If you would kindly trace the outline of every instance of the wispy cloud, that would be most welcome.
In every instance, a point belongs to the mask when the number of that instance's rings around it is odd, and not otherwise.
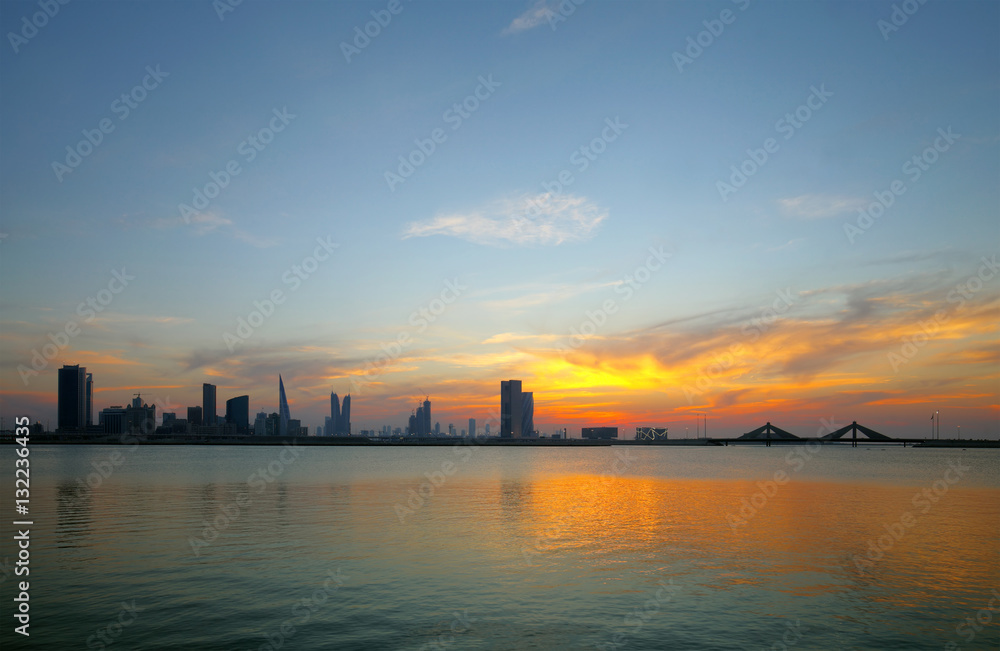
[[[553,7],[558,3],[552,0],[538,0],[530,8],[513,20],[509,26],[503,30],[502,35],[509,35],[514,34],[535,28],[548,21],[550,16],[554,14]]]
[[[850,211],[859,209],[865,206],[867,201],[862,198],[819,194],[807,194],[793,197],[778,199],[778,203],[786,215],[796,218],[809,220],[833,217]]]
[[[485,245],[500,246],[507,244],[528,245],[553,245],[589,239],[607,216],[607,212],[584,197],[545,193],[533,196],[528,195],[496,201],[468,212],[438,215],[429,220],[407,224],[403,238],[446,235]]]
[[[277,241],[272,238],[263,238],[252,234],[237,227],[232,220],[217,213],[211,212],[200,212],[190,217],[188,222],[183,217],[159,218],[151,221],[150,225],[156,229],[164,229],[180,227],[192,228],[197,235],[202,236],[217,232],[227,235],[257,248],[266,248],[277,245]]]

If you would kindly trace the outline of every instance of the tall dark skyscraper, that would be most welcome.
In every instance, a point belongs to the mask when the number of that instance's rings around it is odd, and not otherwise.
[[[326,422],[324,430],[325,435],[330,436],[336,436],[340,434],[339,425],[340,425],[341,413],[340,403],[338,394],[331,392],[330,396],[331,406],[331,414]]]
[[[468,420],[468,436],[472,438],[476,438],[476,421],[473,417]]]
[[[85,420],[87,415],[86,398],[87,373],[85,367],[65,365],[58,370],[58,430],[83,430],[86,425]]]
[[[208,383],[203,383],[203,405],[202,416],[203,424],[208,425],[215,425],[217,421],[216,398],[216,386]]]
[[[190,425],[195,426],[199,426],[203,424],[202,413],[202,407],[198,406],[187,408],[187,420]]]
[[[532,437],[534,434],[533,411],[534,411],[533,392],[522,392],[522,421],[521,433],[523,437]]]
[[[86,373],[86,382],[85,401],[86,405],[85,410],[85,426],[93,425],[93,373]]]
[[[520,380],[501,381],[501,424],[500,438],[521,438],[523,422],[523,399],[521,389],[522,384]]]
[[[281,375],[279,373],[279,426],[280,436],[288,436],[288,422],[290,419],[290,412]]]
[[[421,425],[422,435],[428,436],[432,434],[431,425],[432,420],[431,417],[431,403],[426,396],[423,405],[423,421]]]
[[[226,422],[236,424],[237,433],[244,434],[248,433],[249,427],[249,396],[245,395],[226,400]]]
[[[325,430],[328,435],[336,435],[340,433],[338,429],[341,416],[340,403],[338,394],[334,393],[330,393],[331,409],[330,422]]]
[[[351,397],[349,393],[344,399],[341,412],[340,425],[340,434],[349,436],[351,432]]]

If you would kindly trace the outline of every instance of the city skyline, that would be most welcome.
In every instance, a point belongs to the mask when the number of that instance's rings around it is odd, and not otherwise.
[[[524,392],[520,380],[505,380],[500,383],[498,400],[483,419],[481,415],[468,417],[468,429],[461,429],[463,436],[491,435],[491,425],[496,425],[499,438],[527,438],[537,436],[580,434],[579,438],[590,438],[588,431],[609,430],[630,432],[634,429],[636,438],[667,438],[667,430],[674,427],[674,438],[706,438],[709,416],[707,412],[662,415],[649,421],[624,425],[617,421],[594,419],[582,421],[569,428],[561,424],[549,423],[543,428],[534,428],[534,392]],[[344,436],[355,436],[364,433],[375,434],[396,430],[405,435],[418,437],[439,435],[440,420],[432,425],[431,402],[427,396],[402,423],[394,421],[381,421],[362,424],[355,429],[350,421],[351,395],[345,395],[342,409],[338,395],[331,391],[329,406],[331,415],[323,418],[322,425],[305,422],[307,436]],[[60,411],[74,412],[89,413],[94,407],[90,401],[94,375],[78,365],[69,365],[59,369],[60,378],[67,377],[67,393],[83,402],[77,405],[73,399],[63,400],[62,393],[57,395]],[[250,396],[240,395],[226,400],[226,417],[212,424],[233,423],[238,433],[250,432]],[[291,419],[283,382],[279,374],[278,400],[279,408],[272,412],[262,406],[256,413],[258,418],[272,416],[279,420],[278,430],[288,427],[287,422],[302,423],[301,419]],[[152,421],[165,425],[176,420],[184,405],[157,400],[154,396],[148,405],[159,410],[159,416]],[[940,409],[932,414],[931,439],[952,438],[962,439],[961,425],[956,423],[954,434],[947,431],[943,437],[940,431]],[[192,425],[208,425],[203,406],[187,406],[187,421]],[[723,425],[712,433],[715,437],[742,434],[755,422],[738,422],[736,429]],[[843,424],[839,418],[821,418],[818,433],[828,433]],[[124,411],[124,406],[139,400],[140,392],[135,392],[132,398],[117,405],[111,404],[95,414],[117,409]],[[86,393],[79,392],[75,377],[86,377]],[[202,383],[203,400],[210,390],[214,395],[213,385]],[[448,423],[448,436],[456,436],[458,430],[453,423]],[[989,438],[978,436],[967,429],[964,439]],[[924,431],[909,430],[909,436],[923,438]],[[477,434],[477,421],[483,424],[482,434]],[[331,422],[339,423],[332,433]],[[68,431],[78,429],[70,425]]]
[[[995,32],[1000,6],[985,2],[925,4],[898,26],[890,3],[756,3],[583,3],[552,21],[545,2],[407,4],[367,43],[354,43],[385,3],[244,3],[221,15],[208,3],[71,3],[0,61],[4,84],[1,163],[0,416],[57,421],[57,368],[72,363],[97,371],[94,404],[126,404],[132,392],[206,410],[198,386],[209,382],[223,398],[249,394],[252,410],[278,411],[272,378],[287,377],[290,414],[313,427],[324,422],[329,392],[353,395],[355,428],[405,422],[416,401],[429,394],[442,423],[485,417],[495,407],[496,381],[515,376],[533,389],[537,428],[681,425],[708,412],[711,430],[730,432],[771,419],[792,431],[816,430],[822,419],[868,422],[892,436],[921,432],[930,412],[942,412],[942,430],[1000,439],[997,351],[1000,131]],[[0,10],[11,27],[38,10],[34,3],[4,2]],[[124,49],[93,47],[103,33]]]

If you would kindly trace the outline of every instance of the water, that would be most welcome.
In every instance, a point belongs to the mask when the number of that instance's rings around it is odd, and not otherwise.
[[[3,622],[0,643],[4,649],[499,649],[887,649],[998,648],[1000,639],[1000,451],[861,447],[597,448],[325,448],[290,451],[274,447],[35,446],[31,450],[30,638],[13,634],[14,562],[12,478],[0,494]],[[13,478],[13,449],[3,446],[0,465]],[[94,463],[110,474],[98,486]]]

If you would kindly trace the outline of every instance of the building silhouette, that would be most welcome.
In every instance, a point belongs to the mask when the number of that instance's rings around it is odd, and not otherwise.
[[[581,429],[582,438],[587,439],[599,439],[603,440],[616,439],[618,438],[618,427],[586,427]]]
[[[205,425],[215,425],[217,420],[216,390],[217,386],[207,383],[203,383],[203,396],[202,423]]]
[[[229,399],[226,403],[226,423],[235,425],[238,434],[247,434],[249,429],[249,396],[245,395]]]
[[[501,381],[501,424],[500,438],[522,438],[524,400],[522,396],[522,384],[520,380]]]
[[[351,436],[351,397],[349,393],[348,395],[344,397],[339,425],[341,435]]]
[[[474,438],[476,437],[476,422],[475,418],[470,418],[468,422],[468,433],[469,437]]]
[[[58,429],[65,431],[77,431],[84,430],[86,426],[87,408],[87,377],[86,368],[78,365],[64,365],[58,372],[58,406],[57,410],[58,422]]]
[[[288,436],[288,422],[290,419],[290,412],[281,375],[279,373],[279,431],[278,435],[283,436]]]
[[[198,406],[187,408],[187,421],[190,426],[202,426],[202,407]]]
[[[85,410],[85,419],[84,423],[86,428],[93,425],[93,373],[86,373]]]
[[[522,421],[521,432],[523,437],[533,437],[535,433],[533,418],[534,409],[533,392],[522,392]]]

